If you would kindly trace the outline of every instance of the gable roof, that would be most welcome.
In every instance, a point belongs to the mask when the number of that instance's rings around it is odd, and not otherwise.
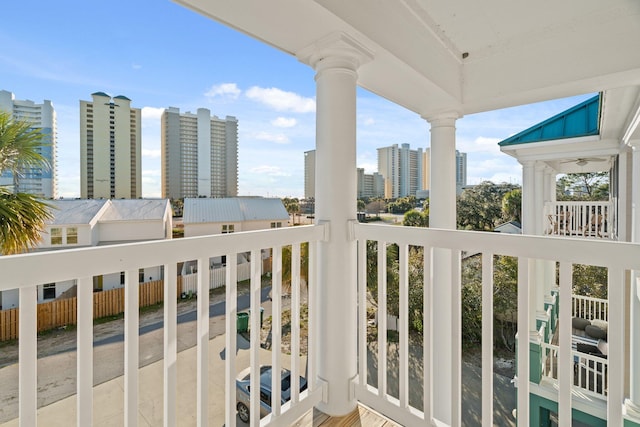
[[[54,200],[46,202],[52,206],[51,212],[53,217],[49,224],[56,225],[61,225],[65,224],[72,225],[90,224],[103,208],[108,201],[105,199],[75,199],[73,200]]]
[[[100,221],[131,221],[154,220],[163,220],[169,203],[169,199],[112,199],[105,213],[100,217]]]
[[[599,134],[600,110],[600,95],[596,95],[548,119],[504,140],[498,143],[500,147],[505,146],[543,141],[581,137]]]
[[[184,224],[193,223],[224,222],[237,222],[263,220],[288,220],[289,216],[281,200],[276,198],[185,198],[184,203],[183,220]]]

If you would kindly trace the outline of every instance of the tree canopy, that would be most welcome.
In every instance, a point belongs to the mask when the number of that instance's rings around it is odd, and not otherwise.
[[[428,227],[429,225],[428,211],[425,215],[425,212],[420,212],[414,209],[412,209],[404,214],[403,225],[407,226],[422,227]]]
[[[47,203],[28,193],[15,192],[8,186],[0,186],[0,254],[13,254],[22,252],[36,245],[40,240],[45,221],[51,218],[50,207]],[[30,168],[49,168],[50,166],[40,152],[43,135],[39,130],[33,130],[28,122],[13,119],[11,115],[5,112],[0,112],[0,173],[11,172],[14,178],[14,186],[26,170]]]
[[[457,199],[457,225],[459,229],[482,231],[491,231],[502,222],[514,219],[509,217],[507,220],[503,214],[503,197],[508,193],[520,187],[516,185],[507,183],[496,184],[489,181],[485,181],[475,186],[466,188]],[[510,196],[510,204],[515,204],[517,200],[516,194]],[[512,210],[517,210],[514,206]]]
[[[557,196],[557,200],[577,200],[606,201],[609,197],[609,176],[608,172],[593,172],[591,173],[574,173],[561,176],[556,182]]]

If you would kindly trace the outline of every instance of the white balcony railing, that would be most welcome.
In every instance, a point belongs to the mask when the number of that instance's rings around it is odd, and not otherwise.
[[[572,295],[572,309],[573,317],[578,317],[590,320],[599,320],[608,321],[609,305],[608,300],[604,299],[578,295]]]
[[[605,400],[607,399],[608,361],[606,358],[579,352],[574,349],[570,352],[573,360],[573,369],[572,390],[578,395],[594,397]],[[543,356],[541,369],[543,377],[553,384],[557,384],[559,360],[559,346],[546,343],[541,344]]]
[[[358,286],[358,331],[340,331],[358,340],[359,358],[354,387],[355,398],[404,425],[429,425],[437,412],[433,405],[434,395],[445,387],[434,373],[433,356],[443,344],[432,339],[444,321],[452,324],[451,354],[454,370],[446,385],[451,388],[452,425],[460,425],[461,391],[461,251],[474,251],[482,255],[482,403],[483,425],[493,426],[493,254],[518,257],[518,337],[525,337],[527,344],[518,346],[517,378],[528,378],[531,364],[528,343],[530,319],[535,319],[535,281],[536,260],[552,260],[560,263],[558,372],[557,376],[559,413],[570,414],[574,354],[571,347],[571,263],[608,267],[609,325],[609,354],[607,376],[608,423],[621,426],[625,373],[624,368],[624,280],[626,270],[640,270],[640,245],[607,241],[569,239],[373,225],[353,223],[352,235],[358,246],[358,283],[344,282],[344,286]],[[274,403],[273,413],[261,420],[252,416],[251,424],[286,426],[323,400],[328,390],[315,374],[323,350],[317,347],[317,334],[326,333],[319,321],[332,313],[319,313],[315,295],[317,291],[317,243],[330,234],[323,225],[71,250],[0,257],[1,290],[20,289],[19,411],[22,425],[37,425],[36,285],[72,279],[78,279],[77,426],[92,425],[93,400],[92,276],[125,271],[124,425],[137,425],[139,397],[138,384],[138,268],[164,265],[165,289],[164,322],[164,379],[163,406],[165,425],[176,425],[181,414],[176,402],[178,381],[176,369],[176,263],[198,259],[198,294],[207,295],[209,283],[207,264],[210,257],[223,256],[233,260],[238,253],[251,252],[251,260],[259,259],[261,249],[273,249],[273,326],[272,349],[280,348],[281,247],[292,244],[292,355],[300,354],[299,280],[300,244],[309,242],[309,285],[308,390],[297,394],[295,382],[302,371],[300,358],[292,357],[293,397],[285,404]],[[198,300],[197,381],[196,385],[198,425],[206,425],[209,418],[207,377],[222,374],[208,372],[208,298]],[[398,244],[399,286],[397,300],[399,311],[397,344],[387,339],[385,320],[387,316],[386,251],[368,255],[367,244],[371,240],[381,249],[392,243]],[[410,341],[409,324],[410,277],[415,277],[414,265],[408,259],[416,253],[414,247],[423,248],[422,271],[418,272],[423,282],[423,332],[418,343]],[[261,276],[259,263],[251,263],[251,388],[257,391],[260,360],[259,315]],[[236,349],[236,269],[226,270],[226,349]],[[236,418],[235,383],[236,367],[233,351],[226,351],[224,425],[234,427]],[[438,286],[451,293],[451,316],[444,320],[431,317],[437,303],[431,296]],[[518,425],[528,426],[530,381],[518,381]],[[451,283],[433,283],[434,252],[451,260]],[[373,258],[378,267],[377,304],[371,304],[367,289],[367,260]],[[378,311],[378,334],[368,338],[370,310]],[[279,351],[272,351],[271,364],[277,369],[283,362]],[[252,393],[251,414],[258,414],[259,398]],[[276,374],[272,387],[278,387],[280,378]]]
[[[300,354],[300,244],[310,242],[310,259],[314,260],[315,244],[324,234],[324,225],[291,228],[80,249],[66,250],[0,257],[1,291],[19,288],[19,409],[20,425],[37,425],[37,320],[36,285],[78,279],[77,307],[78,313],[77,347],[77,426],[91,426],[93,421],[93,385],[94,371],[93,354],[92,277],[121,271],[125,271],[124,380],[124,425],[134,426],[138,424],[138,407],[140,403],[138,365],[139,358],[138,289],[138,268],[156,265],[164,265],[164,387],[162,407],[165,425],[176,425],[181,415],[176,405],[178,384],[177,367],[177,263],[197,259],[198,267],[197,295],[208,295],[198,299],[197,320],[197,412],[197,425],[205,425],[212,419],[208,405],[208,378],[210,374],[221,376],[223,372],[209,373],[209,258],[223,256],[235,260],[238,253],[251,252],[251,259],[260,261],[251,263],[250,294],[251,303],[250,328],[250,357],[252,389],[259,390],[260,338],[261,249],[271,249],[273,254],[272,304],[273,324],[272,348],[280,348],[282,246],[291,245],[292,275],[291,299],[292,321],[292,355]],[[315,352],[309,352],[308,389],[299,394],[297,384],[303,368],[299,357],[291,357],[292,391],[290,402],[281,406],[275,398],[272,414],[262,420],[263,424],[288,425],[310,410],[322,399],[322,389],[314,379]],[[225,411],[221,416],[226,426],[236,426],[236,351],[225,351]],[[226,268],[226,349],[236,349],[237,269]],[[314,281],[309,279],[309,349],[313,350],[315,328],[311,327],[317,317],[313,295]],[[279,390],[283,360],[281,352],[273,351],[272,356],[274,390]],[[251,425],[260,425],[259,412],[260,394],[251,394]]]
[[[545,231],[547,235],[562,236],[571,236],[586,237],[608,239],[616,239],[616,216],[615,207],[612,202],[594,202],[563,201],[559,202],[545,203],[544,216]]]
[[[612,306],[623,307],[625,270],[634,269],[639,265],[640,246],[600,240],[554,239],[547,237],[521,236],[485,233],[435,230],[356,224],[354,233],[358,242],[359,312],[359,378],[355,393],[359,400],[405,425],[423,425],[434,417],[433,397],[444,388],[435,382],[433,355],[442,349],[442,342],[434,342],[433,333],[443,322],[452,321],[454,334],[450,352],[453,356],[454,370],[452,381],[453,424],[458,425],[462,398],[461,387],[460,261],[462,251],[482,253],[482,388],[481,392],[483,425],[493,426],[493,277],[493,255],[510,255],[518,258],[518,337],[526,337],[527,343],[518,345],[517,360],[517,378],[529,378],[531,364],[528,341],[530,319],[535,317],[536,308],[531,306],[530,301],[535,300],[536,284],[543,285],[533,279],[538,260],[552,260],[560,263],[559,346],[545,347],[546,352],[554,352],[556,359],[554,374],[560,413],[571,414],[572,396],[575,386],[588,390],[590,385],[573,379],[575,352],[572,348],[571,326],[572,306],[571,264],[601,265],[608,268],[609,302]],[[608,395],[607,418],[610,425],[621,425],[625,371],[622,365],[624,352],[622,329],[624,318],[618,309],[609,313],[609,346],[608,367],[603,368],[603,359],[581,354],[586,379],[606,370],[608,387],[596,387],[591,394]],[[387,262],[386,250],[373,255],[368,252],[366,242],[376,242],[376,248],[384,248],[391,244],[398,245],[399,261],[398,300],[399,312],[397,345],[389,342],[384,323],[388,294],[385,271]],[[424,270],[421,274],[424,287],[423,302],[425,308],[424,331],[417,346],[409,339],[409,290],[413,285],[409,278],[412,266],[408,261],[416,247],[422,249]],[[435,319],[428,314],[439,301],[434,301],[432,296],[437,285],[448,287],[453,295],[450,319]],[[434,253],[443,249],[448,251],[452,268],[452,283],[437,284],[433,282]],[[529,381],[517,381],[518,426],[526,426],[529,422]],[[376,257],[378,271],[377,302],[373,305],[367,291],[367,265],[372,256]],[[373,310],[378,310],[378,334],[371,334],[367,321]],[[416,389],[421,390],[420,399],[413,399]],[[418,370],[421,374],[420,381],[415,381]]]

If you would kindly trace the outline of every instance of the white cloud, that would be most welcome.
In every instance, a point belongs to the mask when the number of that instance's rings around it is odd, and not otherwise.
[[[262,166],[255,167],[250,169],[250,172],[257,174],[263,174],[269,176],[280,176],[284,177],[291,176],[291,174],[284,171],[279,167],[275,166],[262,165]]]
[[[282,134],[273,134],[266,132],[259,132],[253,135],[255,139],[273,142],[277,144],[288,144],[290,141],[286,135]]]
[[[294,118],[279,117],[274,120],[271,121],[271,124],[276,127],[287,128],[293,127],[297,124],[297,120]]]
[[[132,65],[132,69],[137,70],[142,69],[142,65],[134,63]]]
[[[160,158],[161,156],[161,150],[157,149],[144,149],[144,147],[141,151],[141,155],[144,157],[155,158]]]
[[[262,88],[254,86],[246,91],[246,96],[253,101],[259,102],[272,108],[277,111],[285,111],[301,113],[315,112],[316,106],[315,99],[303,97],[293,92],[289,92],[276,88]]]
[[[369,126],[375,124],[375,120],[373,118],[369,117],[362,119],[362,123],[367,126]]]
[[[227,97],[233,99],[237,99],[241,92],[236,83],[224,83],[217,85],[213,85],[205,94],[205,96],[212,98],[219,96],[222,97]]]
[[[375,172],[377,172],[377,164],[369,163],[359,163],[358,166],[360,168],[364,168],[366,174],[371,174]]]
[[[148,107],[143,107],[141,113],[142,119],[147,120],[160,120],[163,113],[165,109],[164,108]]]
[[[456,147],[459,151],[468,153],[481,152],[495,154],[500,154],[500,150],[498,144],[502,139],[500,138],[478,136],[473,141],[467,140],[461,138],[459,142]]]

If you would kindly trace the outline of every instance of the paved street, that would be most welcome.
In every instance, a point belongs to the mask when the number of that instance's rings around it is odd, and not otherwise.
[[[42,407],[74,394],[76,390],[76,350],[74,346],[66,351],[38,359],[38,408]],[[124,335],[121,328],[119,332],[104,338],[97,338],[94,344],[94,386],[124,375]],[[18,363],[0,368],[0,423],[18,417]],[[140,367],[146,366],[163,358],[163,321],[157,321],[140,327],[139,349]],[[196,310],[178,315],[178,352],[194,347],[196,343]],[[225,334],[225,323],[224,319],[225,307],[224,301],[218,301],[210,305],[210,339]],[[262,306],[265,310],[264,317],[271,316],[271,303],[268,298],[271,287],[264,287],[261,294]],[[250,303],[249,294],[238,295],[238,311],[246,310]]]

